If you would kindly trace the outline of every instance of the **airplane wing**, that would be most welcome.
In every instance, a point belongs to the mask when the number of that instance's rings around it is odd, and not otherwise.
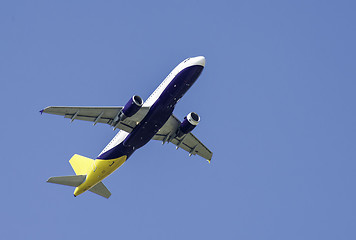
[[[110,125],[114,119],[123,107],[93,107],[65,106],[49,106],[39,112],[63,116],[72,120],[81,120],[93,122],[93,126],[97,123],[102,123]],[[165,124],[157,133],[153,138],[155,140],[163,141],[163,143],[170,142],[174,144],[179,148],[186,150],[191,155],[198,155],[210,161],[212,157],[212,152],[191,133],[189,133],[180,138],[176,137],[175,134],[181,123],[174,115],[171,115],[167,122]],[[120,122],[116,127],[129,133],[133,130],[133,129],[146,115],[150,107],[142,107],[136,114]]]
[[[77,120],[81,120],[93,122],[93,126],[97,123],[103,123],[111,125],[114,119],[123,107],[93,107],[65,106],[49,106],[39,112],[44,113],[59,115],[63,116],[67,118],[71,119],[71,121]],[[135,126],[144,118],[148,111],[150,107],[142,107],[136,114],[131,117],[127,118],[119,123],[116,127],[120,129],[130,133]]]
[[[156,140],[163,141],[163,145],[166,142],[170,142],[176,145],[176,149],[181,148],[187,151],[191,155],[198,155],[204,158],[210,162],[212,156],[212,152],[202,143],[191,133],[185,135],[180,138],[176,137],[175,134],[181,123],[174,115],[171,115],[167,122],[163,126],[152,139]]]

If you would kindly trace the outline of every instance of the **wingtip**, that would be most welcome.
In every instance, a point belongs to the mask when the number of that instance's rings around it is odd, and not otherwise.
[[[44,109],[43,109],[39,111],[41,114],[42,115],[44,111]]]

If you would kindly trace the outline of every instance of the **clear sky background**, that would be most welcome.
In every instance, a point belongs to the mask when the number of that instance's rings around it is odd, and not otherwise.
[[[0,230],[2,239],[253,239],[356,239],[356,138],[356,91],[356,5],[353,1],[91,1],[0,1],[0,99],[2,111],[0,123],[1,167]],[[146,99],[174,67],[185,58],[200,55],[206,56],[206,67],[199,79],[176,107],[175,114],[181,119],[191,111],[197,112],[202,120],[194,132],[214,153],[211,165],[198,156],[191,157],[183,150],[176,151],[174,146],[152,141],[133,155],[121,168],[103,181],[113,194],[109,200],[88,192],[74,199],[74,188],[46,183],[48,176],[73,175],[69,160],[74,153],[95,158],[116,133],[109,126],[68,120],[58,116],[40,115],[39,110],[50,105],[124,105],[134,93]]]

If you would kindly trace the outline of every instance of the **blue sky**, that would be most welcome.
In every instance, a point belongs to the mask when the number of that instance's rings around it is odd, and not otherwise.
[[[3,114],[0,121],[2,160],[0,177],[2,184],[0,225],[3,239],[100,239],[104,238],[139,239],[356,239],[355,181],[356,163],[355,63],[356,21],[354,1],[309,1],[65,1],[1,1],[0,6],[0,97]],[[186,57],[205,55],[207,62],[203,74],[176,107],[175,114],[181,119],[191,111],[197,112],[202,120],[194,132],[214,153],[211,165],[199,157],[190,157],[182,150],[176,151],[174,146],[152,141],[134,154],[124,166],[104,181],[113,194],[109,200],[89,193],[73,198],[73,188],[44,183],[48,177],[73,174],[69,160],[74,153],[95,158],[116,133],[109,126],[77,121],[72,122],[59,116],[41,115],[37,112],[48,105],[123,105],[135,93],[146,99],[172,69]]]

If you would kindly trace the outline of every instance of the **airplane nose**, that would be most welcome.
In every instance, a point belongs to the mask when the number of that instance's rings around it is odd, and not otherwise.
[[[194,59],[196,63],[196,65],[200,65],[204,67],[205,67],[205,57],[203,56],[197,56],[199,57],[195,57]]]

